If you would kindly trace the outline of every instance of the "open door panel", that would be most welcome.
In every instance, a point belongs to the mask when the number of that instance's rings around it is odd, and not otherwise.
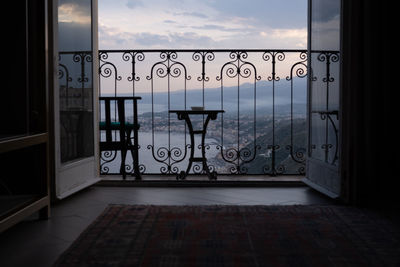
[[[340,120],[339,122],[340,108],[340,67],[341,61],[340,48],[341,0],[309,0],[308,30],[309,34],[308,49],[309,53],[308,64],[309,68],[308,99],[308,127],[309,131],[308,142],[308,154],[306,176],[304,182],[310,186],[331,197],[335,198],[340,195],[341,188],[341,184],[339,172],[339,159],[340,155],[339,140]]]

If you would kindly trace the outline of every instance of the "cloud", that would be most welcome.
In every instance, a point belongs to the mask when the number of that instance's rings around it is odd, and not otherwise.
[[[207,36],[197,34],[199,33],[191,32],[187,32],[183,33],[172,33],[169,35],[171,42],[172,47],[178,48],[181,47],[192,48],[207,47],[213,43],[214,43],[214,40]]]
[[[58,16],[59,38],[59,47],[61,51],[68,51],[91,50],[91,6],[82,2],[78,0],[60,0],[60,4],[58,8]],[[77,40],[76,36],[80,37]]]
[[[139,33],[137,34],[132,34],[132,40],[136,43],[147,47],[156,46],[168,46],[170,42],[168,36],[164,35],[148,33]]]
[[[90,8],[87,7],[78,3],[74,3],[74,1],[63,1],[58,8],[58,22],[69,23],[90,24],[91,22],[91,12]]]
[[[121,49],[144,48],[152,48],[156,49],[169,48],[190,48],[209,47],[215,42],[212,38],[192,32],[174,32],[162,34],[145,32],[135,33],[127,32],[115,27],[110,27],[100,23],[99,28],[99,37],[100,43],[99,45],[100,49]]]
[[[165,20],[162,22],[169,24],[175,24],[178,22],[171,20]]]
[[[205,0],[201,1],[191,0],[124,0],[124,2],[131,6],[134,10],[127,8],[124,4],[120,7],[112,0],[99,1],[99,22],[115,28],[114,30],[101,33],[100,37],[101,47],[113,49],[132,48],[142,49],[147,48],[263,48],[289,48],[306,47],[307,39],[306,22],[307,0],[288,0],[284,1],[278,0],[254,0],[247,2],[240,0]]]
[[[131,9],[135,9],[135,8],[144,6],[142,1],[140,0],[128,0],[128,2],[126,4],[127,7]]]
[[[307,38],[307,28],[304,28],[300,29],[275,29],[271,31],[271,35],[273,38],[282,39],[290,39],[288,38],[302,39],[306,40]]]
[[[264,26],[276,28],[290,28],[302,26],[307,26],[307,0],[267,0],[269,1],[261,0],[244,1],[242,0],[208,0],[208,5],[218,12],[218,16],[214,17],[217,21],[225,21],[234,18],[240,18],[248,20],[251,20],[259,26]]]
[[[145,48],[154,49],[189,48],[197,49],[208,48],[245,48],[249,49],[264,48],[306,48],[307,40],[307,28],[293,29],[270,29],[266,28],[261,31],[258,29],[248,31],[244,31],[239,34],[218,34],[213,37],[207,32],[203,34],[195,31],[174,31],[158,33],[159,32],[144,32],[134,33],[122,30],[116,27],[109,27],[100,23],[99,30],[100,49],[133,49],[131,48],[141,49]],[[207,26],[203,28],[221,28],[219,27]]]
[[[334,18],[339,16],[340,12],[340,1],[325,1],[324,4],[323,8],[319,8],[316,12],[312,12],[312,16],[313,20],[320,22],[327,22],[334,19]]]
[[[132,34],[127,32],[121,31],[119,28],[115,27],[106,26],[106,25],[100,23],[99,26],[99,48],[102,49],[113,49],[128,48],[127,46],[132,37]]]
[[[90,25],[80,23],[64,22],[58,22],[59,32],[59,47],[60,51],[84,51],[91,50],[91,30]]]
[[[204,19],[208,18],[208,16],[204,14],[197,12],[177,12],[173,13],[173,15],[180,16],[186,16],[200,18],[204,18]]]
[[[334,50],[339,50],[340,46],[340,19],[339,15],[338,15],[327,21],[318,21],[312,25],[312,30],[313,36],[318,36],[318,41],[314,42],[312,49],[321,50],[319,49]]]
[[[240,28],[229,28],[221,25],[211,24],[205,24],[207,25],[197,26],[192,26],[191,28],[199,30],[216,30],[230,32],[241,32],[245,30],[246,29]]]

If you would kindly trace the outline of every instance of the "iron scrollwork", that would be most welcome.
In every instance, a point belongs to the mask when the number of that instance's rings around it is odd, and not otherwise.
[[[276,144],[275,137],[275,129],[276,125],[275,114],[275,90],[276,90],[275,86],[275,82],[280,81],[280,77],[276,75],[276,65],[277,61],[284,61],[286,57],[285,53],[281,51],[267,51],[263,53],[262,58],[265,62],[271,62],[272,71],[271,69],[271,75],[267,77],[268,81],[272,82],[272,143],[267,145],[268,151],[271,151],[271,167],[267,163],[263,168],[264,173],[268,173],[274,176],[278,174],[284,173],[285,169],[285,166],[281,164],[282,165],[277,166],[276,161],[276,152],[280,149],[280,145]]]
[[[256,142],[256,100],[257,86],[256,82],[262,78],[257,75],[257,71],[255,65],[252,63],[245,60],[248,58],[248,53],[244,51],[232,51],[229,55],[230,61],[226,62],[220,69],[220,75],[216,77],[216,80],[221,82],[221,109],[224,109],[223,103],[224,79],[224,74],[229,78],[237,78],[237,142],[236,147],[225,148],[224,139],[224,117],[221,113],[221,144],[215,147],[220,150],[222,159],[226,162],[233,165],[229,169],[231,174],[245,174],[248,170],[245,164],[254,160],[256,156],[257,152],[255,152],[261,148]],[[239,99],[240,93],[240,78],[247,78],[252,77],[254,85],[253,90],[254,97],[253,122],[253,149],[251,150],[245,146],[241,148],[240,139],[240,103]]]
[[[340,58],[338,51],[323,51],[318,53],[316,59],[320,62],[325,64],[325,76],[320,80],[325,84],[325,88],[320,88],[325,90],[325,97],[324,110],[312,110],[311,113],[316,113],[320,115],[319,117],[321,121],[325,121],[325,132],[324,143],[320,147],[324,152],[324,161],[333,165],[335,165],[338,159],[338,130],[335,122],[333,118],[334,115],[337,122],[339,119],[338,110],[332,110],[329,104],[330,102],[330,86],[335,82],[335,78],[332,75],[331,68],[331,64],[339,62]],[[335,144],[330,143],[330,131],[330,127],[332,127],[334,136]],[[331,153],[332,149],[334,149],[333,158],[330,160],[329,154]],[[315,144],[311,144],[312,151],[318,148]],[[314,82],[318,80],[317,77],[312,76],[311,79]]]
[[[290,70],[290,75],[286,77],[286,80],[291,82],[291,107],[290,114],[291,118],[290,133],[290,144],[285,147],[288,149],[292,160],[300,164],[298,171],[299,174],[305,174],[306,151],[304,147],[299,147],[295,146],[294,141],[294,125],[293,121],[294,115],[293,111],[294,85],[293,81],[295,77],[302,78],[307,77],[307,53],[301,52],[299,56],[300,61],[293,64]]]
[[[142,145],[141,152],[146,147],[149,155],[159,169],[154,173],[148,168],[151,174],[179,174],[181,163],[187,159],[191,147],[187,140],[187,129],[183,122],[184,136],[181,145],[177,146],[171,143],[170,137],[180,126],[174,129],[176,122],[171,120],[170,115],[164,118],[162,124],[168,136],[166,142],[158,144],[159,123],[155,119],[155,93],[159,90],[158,86],[162,84],[166,88],[164,101],[167,105],[168,110],[171,110],[171,91],[175,89],[170,84],[176,83],[183,84],[182,91],[183,100],[181,105],[183,109],[187,109],[188,98],[187,85],[188,81],[197,82],[198,89],[202,90],[202,99],[198,99],[204,108],[207,104],[205,97],[209,86],[214,82],[220,83],[218,87],[221,102],[216,107],[223,110],[225,105],[224,94],[232,94],[237,94],[237,104],[229,106],[234,110],[226,114],[226,121],[223,113],[213,130],[212,143],[203,145],[205,150],[211,150],[217,154],[208,167],[210,172],[217,171],[226,174],[242,174],[253,173],[256,168],[261,173],[273,175],[288,173],[292,171],[281,158],[277,158],[277,154],[281,155],[284,151],[296,165],[297,173],[304,174],[305,154],[305,148],[292,137],[296,134],[294,123],[295,117],[293,109],[293,92],[297,92],[294,83],[295,78],[303,78],[307,76],[307,53],[303,50],[233,50],[219,49],[211,50],[103,50],[99,52],[100,68],[100,87],[102,79],[110,79],[112,88],[107,88],[108,92],[113,91],[114,95],[119,95],[121,90],[130,87],[122,84],[130,83],[132,94],[136,96],[139,90],[148,89],[148,98],[151,103],[151,113],[148,118],[147,130],[151,136],[151,141]],[[286,77],[286,82],[290,85],[292,106],[286,120],[290,120],[290,137],[289,142],[282,143],[275,135],[277,130],[279,118],[276,114],[276,94],[280,88],[275,83],[281,82],[281,77]],[[267,82],[272,90],[272,95],[270,99],[272,103],[271,124],[267,124],[272,134],[260,131],[265,124],[257,121],[259,113],[258,100]],[[251,87],[245,92],[251,92],[250,101],[252,110],[242,119],[243,104],[239,99],[244,91],[243,83],[250,81]],[[277,66],[285,65],[287,60],[294,52],[299,53],[299,59],[289,66],[290,71],[286,76]],[[107,172],[106,163],[119,159],[111,152],[106,155],[102,155],[102,169]],[[119,60],[132,70],[125,76],[126,70],[120,71],[120,63],[114,61],[117,57],[110,57],[111,53],[119,54]],[[272,69],[262,80],[256,65],[260,64]],[[191,171],[195,174],[202,174],[206,173],[201,164],[193,164]],[[193,81],[187,70],[196,65],[198,70]],[[272,135],[267,144],[261,142],[257,139],[262,135]],[[146,79],[141,80],[138,74],[138,63],[140,63],[140,73],[147,72]],[[147,166],[140,164],[140,172],[145,174]],[[221,63],[220,55],[228,55],[228,60]],[[261,150],[268,154],[260,166],[260,160],[263,156]],[[217,73],[212,80],[211,71],[217,68]],[[335,61],[333,54],[329,59],[325,56],[325,60]],[[330,83],[333,77],[327,77],[325,82]],[[181,57],[181,55],[190,55],[190,58]],[[195,149],[203,149],[202,144]],[[125,168],[130,171],[130,165]],[[237,86],[230,86],[234,82]],[[245,120],[249,123],[243,124]],[[327,121],[331,120],[326,116]]]
[[[187,74],[186,66],[177,60],[178,56],[177,52],[173,51],[168,51],[164,52],[161,52],[159,56],[162,60],[154,64],[151,68],[150,75],[145,78],[151,82],[152,108],[152,144],[147,145],[147,149],[151,150],[152,155],[155,161],[164,164],[160,168],[160,173],[165,174],[175,174],[179,173],[179,168],[175,165],[177,164],[185,159],[190,148],[190,144],[187,144],[186,137],[186,125],[185,128],[185,138],[183,150],[179,147],[171,147],[170,134],[171,134],[170,130],[171,122],[170,114],[168,112],[168,142],[167,147],[163,146],[156,148],[155,141],[154,109],[154,81],[155,77],[162,78],[160,79],[167,78],[168,82],[168,96],[170,95],[170,78],[179,78],[183,73],[185,98],[184,103],[184,107],[186,110],[186,81],[192,79]],[[170,102],[170,98],[168,97],[168,110],[171,110]]]
[[[118,74],[118,70],[115,64],[109,61],[108,60],[109,54],[106,52],[100,52],[99,55],[100,66],[99,67],[99,75],[104,78],[113,78],[114,84],[114,95],[117,96],[118,86],[118,81],[122,81],[122,77]],[[109,174],[110,170],[109,164],[114,162],[118,154],[118,150],[112,151],[102,151],[100,154],[100,174]],[[115,106],[114,114],[114,118],[116,118],[117,111]],[[113,138],[116,138],[116,132],[115,134]],[[124,169],[127,169],[126,165]],[[101,108],[100,111],[101,113]]]

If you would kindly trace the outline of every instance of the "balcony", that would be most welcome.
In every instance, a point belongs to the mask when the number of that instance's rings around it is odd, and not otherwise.
[[[227,49],[211,50],[99,50],[99,80],[100,96],[141,96],[138,103],[139,141],[139,168],[143,178],[155,175],[161,179],[175,176],[187,167],[191,147],[188,129],[184,121],[178,119],[176,115],[167,111],[176,109],[190,109],[194,106],[209,109],[223,109],[225,113],[219,114],[216,120],[209,123],[205,143],[206,156],[210,170],[218,173],[218,179],[246,179],[250,176],[258,180],[279,179],[279,177],[302,177],[306,170],[306,152],[320,154],[324,161],[334,164],[337,158],[337,112],[326,107],[317,107],[307,110],[307,50],[264,50],[260,49],[232,50]],[[91,61],[91,54],[82,52],[60,54],[60,71],[59,76],[60,88],[64,88],[65,101],[74,102],[74,92],[85,95],[85,83],[89,82],[85,74],[85,62]],[[328,89],[334,82],[333,69],[338,67],[338,53],[330,51],[316,51],[317,62],[324,66],[325,73],[314,73],[311,80],[315,83],[319,82]],[[102,175],[120,175],[121,151],[105,151],[100,154],[100,169]],[[325,132],[325,138],[321,138],[307,149],[307,114],[320,117],[320,132]],[[194,162],[187,179],[206,179],[202,165]],[[192,117],[193,128],[199,129],[205,121],[204,115]],[[125,169],[128,173],[133,171],[133,158],[128,152]],[[133,103],[126,105],[127,121],[133,121]],[[196,138],[196,155],[201,153],[200,137]],[[104,120],[105,106],[100,102],[100,120]],[[117,118],[117,108],[112,103],[113,119]],[[68,66],[76,64],[75,78]],[[99,139],[104,140],[106,136],[101,131]],[[116,130],[113,138],[119,139]],[[86,102],[76,104],[85,106]]]

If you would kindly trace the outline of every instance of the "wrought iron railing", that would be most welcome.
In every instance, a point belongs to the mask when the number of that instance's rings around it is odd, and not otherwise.
[[[209,109],[222,109],[226,112],[220,115],[216,121],[211,122],[207,131],[206,152],[210,168],[220,174],[265,174],[272,175],[305,173],[308,127],[305,119],[311,114],[318,113],[321,121],[325,120],[335,126],[338,122],[327,109],[315,110],[307,109],[307,50],[265,50],[259,49],[237,50],[207,50],[99,50],[99,77],[100,95],[105,96],[139,96],[143,99],[138,102],[139,138],[139,159],[140,169],[143,174],[176,174],[186,168],[190,148],[188,132],[184,123],[167,111],[173,109],[189,109],[193,106],[200,106]],[[120,157],[117,151],[101,154],[101,168],[104,174],[113,174],[119,172]],[[332,52],[320,50],[318,60],[327,66],[325,74],[312,75],[311,81],[320,81],[328,86],[333,80],[329,65],[338,62],[325,60],[332,56]],[[335,143],[327,137],[323,145],[308,145],[308,151],[323,150],[326,155],[337,149],[337,130]],[[201,116],[192,120],[194,127],[200,128],[205,119]],[[205,173],[200,164],[194,164],[191,173],[196,174]],[[70,84],[74,79],[60,74],[60,80]],[[326,131],[330,131],[331,125],[326,125]],[[132,170],[129,162],[126,170]],[[100,119],[103,113],[100,105]],[[199,154],[202,147],[197,147]]]

